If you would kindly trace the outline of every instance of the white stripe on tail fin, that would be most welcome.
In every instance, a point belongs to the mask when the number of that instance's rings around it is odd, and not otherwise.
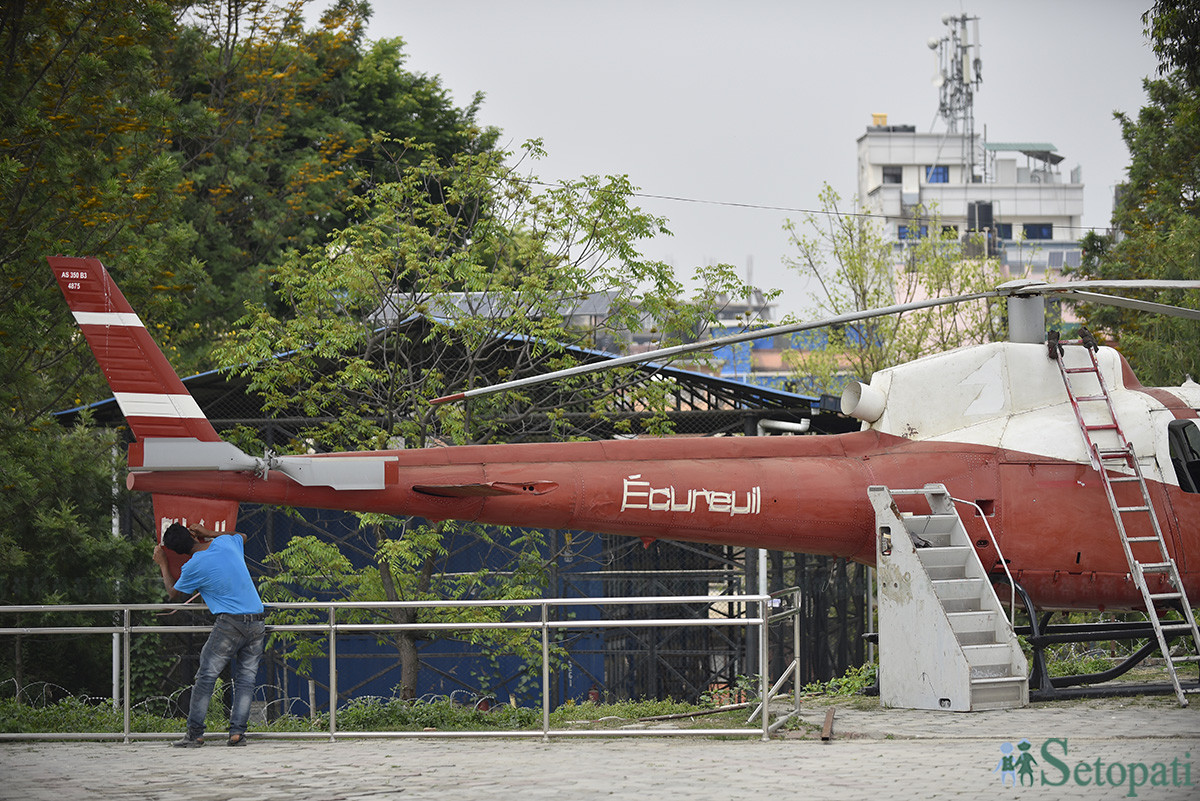
[[[136,439],[143,444],[147,438],[179,439],[187,441],[220,442],[220,438],[145,327],[98,259],[58,256],[47,258],[75,319],[94,354]],[[216,531],[235,531],[239,502],[196,498],[190,496],[153,494],[157,539],[171,523],[199,524]],[[141,467],[141,447],[131,448],[131,467]],[[172,574],[177,576],[182,559],[169,552]]]

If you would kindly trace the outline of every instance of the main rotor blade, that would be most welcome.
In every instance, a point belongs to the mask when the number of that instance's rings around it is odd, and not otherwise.
[[[1122,297],[1073,290],[1061,293],[1064,298],[1096,303],[1196,320],[1200,320],[1200,310]]]
[[[1001,286],[997,289],[1006,295],[1072,293],[1080,290],[1107,289],[1125,290],[1132,289],[1200,289],[1200,280],[1144,279],[1115,279],[1111,280],[1095,280],[1073,281],[1057,283],[1012,281]]]
[[[434,405],[536,385],[567,377],[595,372],[621,366],[644,363],[771,336],[792,333],[922,309],[982,299],[1030,295],[1062,295],[1089,302],[1097,302],[1200,320],[1200,312],[1166,305],[1086,292],[1080,289],[1200,289],[1200,281],[1159,279],[1119,279],[1049,283],[1036,279],[1017,279],[985,292],[924,300],[854,312],[809,322],[782,325],[616,358],[469,390],[430,400]]]
[[[1009,294],[996,289],[986,292],[916,301],[884,307],[853,312],[814,321],[781,325],[625,356],[487,386],[472,389],[431,400],[434,405],[536,385],[563,378],[627,365],[643,363],[762,338],[902,313],[908,311],[1000,296]]]

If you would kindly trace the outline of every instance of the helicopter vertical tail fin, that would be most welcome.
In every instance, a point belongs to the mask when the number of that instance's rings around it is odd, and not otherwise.
[[[203,441],[219,441],[219,437],[139,318],[98,259],[55,256],[48,259],[75,319],[93,352],[135,437],[140,441],[150,437],[190,437]]]
[[[47,258],[75,320],[93,352],[134,435],[140,444],[149,438],[221,441],[219,436],[98,258],[56,256]],[[152,497],[158,539],[171,523],[200,524],[217,531],[233,531],[236,525],[238,502],[156,494]],[[131,449],[131,467],[140,467],[140,447]]]

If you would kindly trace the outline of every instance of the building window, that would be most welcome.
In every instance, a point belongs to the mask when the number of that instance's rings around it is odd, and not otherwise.
[[[927,226],[923,225],[918,228],[905,225],[899,225],[897,231],[898,240],[905,240],[922,238],[926,236],[928,232]]]
[[[1012,240],[1012,223],[997,223],[995,226],[997,238],[1003,240]]]
[[[936,166],[930,166],[926,168],[926,183],[949,183],[949,168],[945,165],[938,165]]]
[[[1049,240],[1053,239],[1053,225],[1050,223],[1025,223],[1023,226],[1024,238],[1028,240]]]
[[[896,165],[886,165],[882,167],[883,184],[901,184],[903,176],[903,167]]]

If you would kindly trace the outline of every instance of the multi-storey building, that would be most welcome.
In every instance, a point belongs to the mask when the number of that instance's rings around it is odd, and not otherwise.
[[[929,225],[937,225],[969,246],[983,241],[1011,277],[1046,275],[1080,263],[1078,238],[1083,210],[1083,186],[1080,166],[1063,175],[1060,167],[1064,159],[1052,144],[1031,142],[1015,143],[989,143],[978,135],[959,132],[919,133],[913,125],[889,125],[886,114],[874,114],[872,124],[858,140],[858,198],[866,211],[882,216],[888,233],[902,249],[905,242],[930,233]],[[983,237],[968,237],[968,232],[980,232]]]

